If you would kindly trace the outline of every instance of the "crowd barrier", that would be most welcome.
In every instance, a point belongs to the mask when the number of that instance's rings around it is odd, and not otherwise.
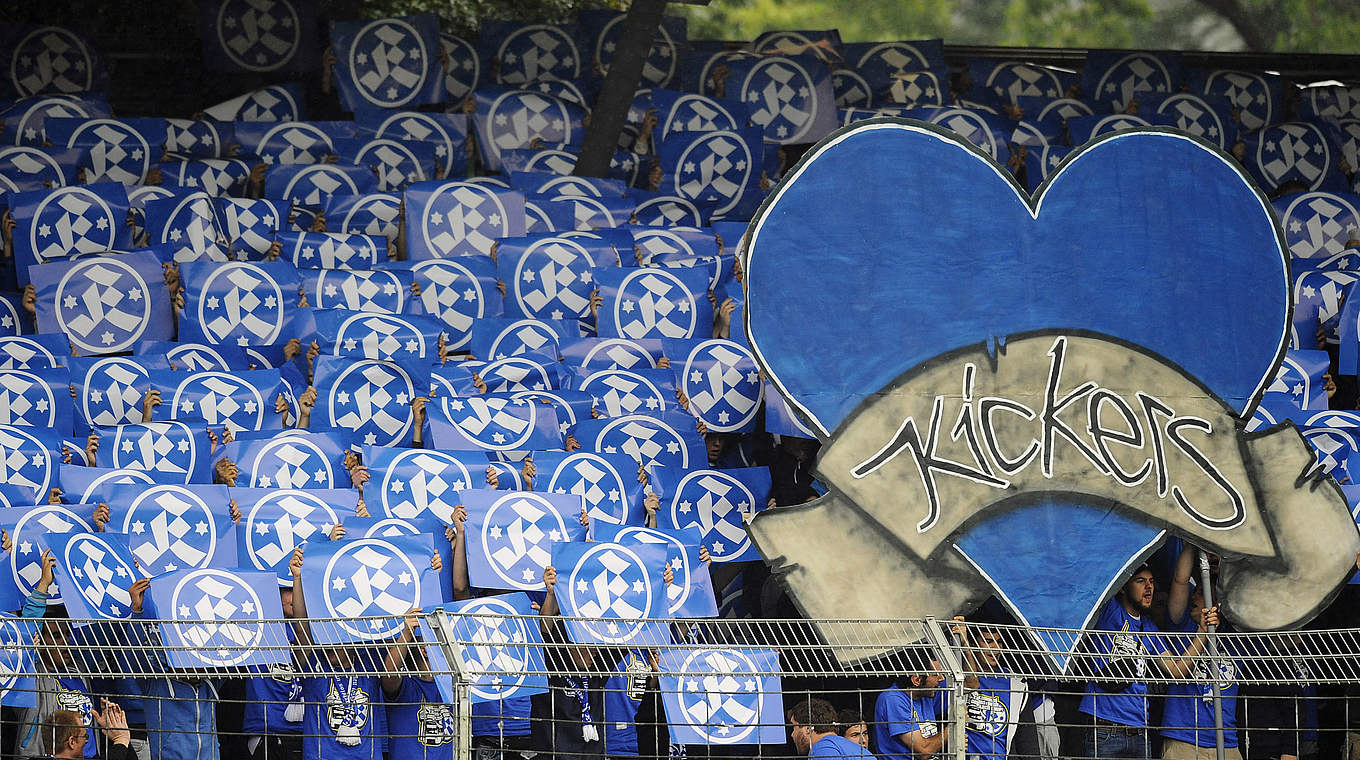
[[[451,616],[437,610],[407,617],[200,623],[71,620],[69,640],[61,624],[8,619],[0,668],[6,705],[24,704],[30,669],[83,679],[91,692],[126,701],[126,680],[210,684],[222,757],[297,755],[272,743],[259,744],[239,716],[250,704],[245,687],[249,678],[286,680],[319,675],[340,679],[386,676],[433,680],[446,710],[423,712],[414,727],[374,724],[372,757],[411,760],[395,751],[396,742],[415,740],[429,758],[578,756],[557,744],[562,733],[579,729],[553,703],[576,698],[576,688],[633,700],[637,713],[620,722],[616,713],[593,716],[602,733],[635,725],[638,756],[781,757],[802,754],[788,729],[809,696],[824,699],[840,710],[838,731],[858,712],[874,740],[868,753],[888,755],[878,744],[890,729],[874,716],[879,695],[894,685],[928,690],[940,675],[942,757],[974,757],[963,738],[970,731],[998,731],[1015,757],[1084,757],[1084,737],[1098,727],[1077,707],[1092,683],[1118,688],[1107,666],[1111,633],[972,624],[960,632],[952,620],[656,620],[619,622],[632,631],[651,625],[651,635],[620,646],[574,645],[562,633],[568,623],[600,625],[599,619],[499,615]],[[1226,710],[1228,758],[1235,743],[1244,757],[1354,757],[1346,729],[1360,730],[1360,685],[1360,630],[1203,634],[1197,650],[1180,659],[1195,634],[1136,634],[1148,650],[1167,649],[1166,658],[1127,656],[1146,667],[1136,679],[1150,688],[1148,756],[1159,756],[1171,735],[1217,736],[1198,710],[1192,725],[1168,725],[1161,706],[1181,698]],[[504,733],[522,708],[488,698],[488,693],[520,694],[535,690],[528,737]],[[143,690],[142,714],[156,710],[156,701],[186,698],[173,688]],[[354,631],[401,631],[405,625],[414,637],[356,642]],[[346,700],[333,697],[322,705],[321,731],[348,708]],[[21,722],[4,730],[5,755],[13,746],[35,727]],[[202,733],[202,727],[166,725],[164,733]],[[378,695],[369,695],[371,709],[391,709]],[[385,656],[399,646],[398,668]],[[1214,738],[1199,756],[1214,757]],[[969,699],[979,686],[993,696]],[[1217,690],[1208,673],[1221,673]],[[283,663],[249,665],[272,658]]]

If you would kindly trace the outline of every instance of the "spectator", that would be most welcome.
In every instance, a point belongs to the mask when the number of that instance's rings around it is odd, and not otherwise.
[[[1005,758],[1010,752],[1020,724],[1019,718],[1028,701],[1029,690],[1025,680],[1007,675],[998,657],[1004,648],[1001,631],[987,626],[993,621],[982,617],[974,617],[975,626],[965,625],[963,617],[956,617],[954,631],[963,646],[969,675],[964,680],[966,712],[966,751],[969,758]]]
[[[894,685],[880,694],[875,704],[873,733],[876,754],[897,760],[908,760],[933,757],[939,754],[948,732],[947,726],[940,723],[944,713],[942,687],[945,683],[938,660],[931,659],[927,673],[908,676],[906,688]]]
[[[604,723],[604,752],[609,757],[636,757],[639,753],[637,725],[636,720],[644,696],[648,690],[655,688],[655,673],[658,669],[655,653],[627,650],[614,666],[613,673],[604,683],[603,707]]]
[[[302,760],[302,740],[301,733],[305,707],[302,701],[302,684],[298,674],[299,669],[295,661],[289,664],[269,666],[268,672],[245,680],[246,700],[242,731],[247,735],[246,748],[252,760]],[[290,585],[279,589],[282,610],[285,618],[295,618],[293,590]],[[294,629],[288,628],[291,641]]]
[[[389,728],[389,757],[405,760],[452,760],[454,753],[455,731],[454,715],[434,680],[423,646],[413,644],[405,648],[405,656],[399,663],[400,671],[415,671],[421,675],[402,675],[399,692],[386,700],[387,724]]]
[[[786,712],[786,716],[791,726],[791,736],[798,753],[812,758],[867,757],[867,752],[862,746],[839,735],[836,730],[837,714],[834,707],[823,699],[808,697]]]
[[[78,665],[70,645],[71,629],[63,608],[47,604],[56,560],[50,551],[44,550],[41,556],[41,575],[33,591],[26,600],[22,612],[23,618],[39,618],[43,620],[35,639],[36,654],[34,658],[36,705],[24,711],[21,717],[15,751],[17,757],[24,758],[41,756],[40,721],[58,710],[72,712],[79,716],[86,730],[86,740],[83,746],[84,757],[94,757],[96,753],[94,729],[96,722],[91,692],[84,679],[67,672]]]
[[[80,713],[67,710],[56,710],[46,719],[43,740],[48,756],[68,760],[85,757],[87,747],[93,744]],[[136,756],[131,747],[131,734],[127,724],[126,715],[118,705],[105,699],[103,711],[95,713],[97,724],[107,740],[107,747],[103,760],[135,760]]]
[[[1223,638],[1218,644],[1221,657],[1212,668],[1207,661],[1197,660],[1193,670],[1193,682],[1170,684],[1165,702],[1161,733],[1163,740],[1162,757],[1171,760],[1211,760],[1217,757],[1213,680],[1220,680],[1219,698],[1224,732],[1225,760],[1242,760],[1238,747],[1236,666],[1231,654],[1232,640]],[[1187,543],[1179,556],[1173,575],[1167,610],[1171,630],[1193,634],[1204,609],[1204,596],[1201,589],[1191,587],[1191,577],[1196,567],[1198,550]]]
[[[1203,653],[1205,625],[1218,623],[1217,609],[1204,610],[1196,632],[1180,655],[1172,657],[1150,616],[1155,587],[1151,570],[1143,564],[1107,604],[1094,628],[1113,633],[1094,636],[1088,641],[1093,650],[1090,665],[1095,674],[1106,680],[1088,682],[1079,710],[1090,718],[1091,731],[1084,737],[1085,757],[1149,757],[1148,685],[1144,682],[1150,662],[1156,665],[1171,678],[1184,678],[1192,672],[1194,656]]]
[[[837,721],[839,735],[858,744],[866,750],[869,750],[869,731],[863,716],[859,711],[851,709],[843,709],[838,712]]]

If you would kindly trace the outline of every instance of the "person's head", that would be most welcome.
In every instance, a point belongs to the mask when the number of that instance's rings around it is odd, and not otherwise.
[[[87,741],[87,732],[79,713],[67,710],[56,710],[47,719],[43,736],[46,751],[50,756],[61,758],[82,758]]]
[[[294,591],[292,587],[288,586],[284,586],[279,588],[281,606],[284,617],[289,618],[295,617],[294,604]]]
[[[1121,604],[1129,614],[1140,616],[1151,609],[1155,590],[1155,585],[1152,572],[1147,565],[1141,565],[1132,575],[1119,592],[1117,598]]]
[[[925,692],[932,692],[938,689],[944,678],[940,661],[932,658],[929,662],[929,671],[911,675],[907,678],[910,685],[909,691],[919,695]]]
[[[729,439],[733,438],[732,434],[722,433],[710,432],[705,434],[705,444],[708,460],[710,465],[716,464],[726,449]]]
[[[44,617],[44,621],[36,639],[38,658],[47,670],[61,670],[71,663],[72,659],[69,647],[71,635],[70,622],[65,618],[64,610],[55,610],[50,606]]]
[[[839,712],[837,717],[838,723],[838,731],[842,737],[858,744],[867,750],[869,746],[868,729],[863,716],[859,711],[851,709],[844,709]]]
[[[786,714],[790,724],[793,742],[799,753],[805,755],[809,753],[813,744],[821,736],[830,733],[835,733],[837,717],[835,709],[828,701],[819,698],[808,697],[788,710]]]

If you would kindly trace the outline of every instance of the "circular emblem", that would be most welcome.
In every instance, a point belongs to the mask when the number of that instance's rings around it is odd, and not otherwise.
[[[226,0],[220,5],[215,21],[215,29],[221,50],[234,64],[247,70],[261,72],[278,70],[293,59],[299,47],[301,30],[299,16],[289,0]]]
[[[670,507],[671,523],[680,528],[698,528],[714,561],[724,561],[741,556],[750,546],[750,538],[745,529],[745,518],[755,513],[755,497],[741,481],[719,470],[701,470],[689,473],[676,486]]]
[[[590,452],[575,452],[564,458],[553,473],[546,488],[549,492],[582,496],[591,519],[621,525],[626,522],[628,515],[628,505],[624,497],[628,490],[617,470],[604,458]]]
[[[681,709],[688,715],[701,717],[689,724],[706,741],[716,744],[736,744],[746,741],[758,728],[759,716],[763,714],[764,693],[760,686],[762,675],[754,662],[743,651],[727,649],[701,649],[687,654],[679,669],[679,673],[706,673],[703,677],[681,676],[678,694]]]
[[[73,131],[66,147],[74,147],[93,138],[97,141],[89,150],[92,174],[86,178],[87,183],[102,181],[114,181],[129,185],[143,184],[153,161],[159,159],[159,155],[154,155],[144,136],[121,121],[109,119],[94,119],[83,123]]]
[[[57,285],[54,298],[54,314],[61,330],[67,334],[72,344],[83,353],[104,354],[125,350],[141,338],[150,320],[152,299],[150,287],[136,270],[116,257],[100,257],[75,264],[68,269]]]
[[[480,79],[480,56],[470,43],[458,37],[441,32],[440,43],[448,63],[448,68],[444,73],[444,86],[450,102],[458,102],[475,89]]]
[[[497,193],[488,188],[476,184],[455,182],[442,185],[428,198],[421,219],[421,233],[429,249],[440,257],[450,257],[467,253],[489,253],[496,239],[511,236],[507,211]]]
[[[131,616],[131,599],[127,588],[139,575],[135,568],[122,559],[105,539],[96,534],[80,534],[66,543],[61,557],[62,567],[76,580],[79,594],[96,614],[107,619],[125,619]]]
[[[714,432],[732,432],[741,430],[753,420],[761,405],[763,388],[755,362],[748,352],[739,344],[727,340],[711,339],[696,346],[686,359],[680,385],[690,400],[690,411]]]
[[[16,92],[24,97],[46,92],[77,93],[93,89],[95,69],[92,55],[82,40],[69,30],[54,26],[45,26],[32,31],[20,40],[11,53],[10,80]]]
[[[245,537],[247,555],[252,565],[259,570],[274,571],[287,563],[295,549],[318,534],[325,536],[333,526],[341,522],[337,512],[320,497],[304,490],[290,490],[280,489],[261,498],[247,510],[241,524]]]
[[[697,307],[694,297],[676,276],[664,270],[648,268],[634,270],[625,276],[619,287],[613,308],[614,321],[621,336],[629,338],[693,338],[697,325],[696,313]]]
[[[607,454],[624,453],[642,463],[689,468],[689,450],[683,437],[667,424],[659,419],[645,415],[630,415],[612,420],[600,431],[595,448]]]
[[[474,320],[486,316],[482,283],[467,267],[453,260],[441,259],[431,259],[412,265],[412,271],[421,281],[421,293],[419,297],[426,314],[435,316],[452,330],[446,342],[449,349],[462,348],[469,340]]]
[[[572,609],[586,619],[573,622],[588,630],[593,638],[604,643],[627,643],[636,637],[650,613],[650,600],[657,580],[651,577],[646,565],[638,555],[626,546],[608,543],[593,545],[582,553],[575,567],[563,584]]]
[[[359,435],[366,445],[398,445],[406,439],[413,423],[410,402],[415,396],[413,382],[404,369],[394,364],[364,359],[346,365],[333,382],[326,402],[332,422]]]
[[[388,514],[403,519],[414,519],[428,514],[446,523],[451,522],[454,508],[459,502],[459,491],[472,487],[474,480],[464,464],[450,454],[431,450],[405,450],[388,462],[380,487],[381,501]]]
[[[579,78],[581,71],[581,60],[574,41],[566,32],[557,26],[537,24],[528,24],[518,28],[502,41],[495,55],[499,61],[499,81],[504,84],[519,85],[546,80],[573,80]]]
[[[539,543],[546,541],[563,541],[569,535],[564,520],[552,504],[542,497],[531,492],[513,492],[495,501],[488,510],[480,538],[484,555],[494,573],[511,588],[529,590],[542,589],[541,571],[551,563],[551,550]]]
[[[262,397],[258,388],[230,373],[211,371],[200,371],[180,382],[171,399],[174,414],[177,419],[202,419],[210,425],[226,425],[234,431],[263,429],[265,422],[265,413],[273,411],[273,404]]]
[[[682,152],[676,167],[675,184],[676,193],[686,199],[715,203],[714,214],[723,214],[735,207],[740,200],[744,190],[751,185],[755,162],[748,144],[735,132],[720,131],[707,133],[689,143]]]
[[[240,345],[271,345],[277,342],[282,330],[284,321],[284,295],[279,285],[261,268],[248,262],[231,262],[214,268],[197,291],[199,301],[197,310],[199,323],[214,343],[226,343],[233,339]]]
[[[818,111],[818,95],[812,78],[803,67],[792,59],[782,58],[769,58],[758,61],[748,72],[738,92],[751,110],[751,122],[763,127],[767,137],[781,143],[802,143],[813,123],[813,117]]]
[[[528,644],[531,639],[524,617],[514,606],[493,596],[473,600],[460,607],[453,620],[466,660],[465,665],[473,676],[472,693],[484,699],[497,699],[523,685],[531,668],[531,659]]]
[[[263,642],[264,630],[262,605],[257,592],[245,583],[236,574],[216,569],[199,569],[183,576],[171,592],[171,609],[169,613],[174,629],[188,648],[187,653],[210,667],[228,667],[241,664],[250,658]]]
[[[85,187],[72,186],[54,189],[38,204],[30,223],[29,238],[31,248],[38,263],[69,258],[74,254],[86,254],[107,251],[114,249],[115,236],[120,222],[104,199]]]
[[[350,48],[348,64],[358,94],[373,105],[383,108],[391,108],[409,104],[420,94],[429,66],[429,57],[432,53],[419,33],[409,24],[399,19],[388,18],[370,22],[355,35]]]
[[[410,560],[390,542],[376,538],[347,540],[326,565],[323,575],[325,579],[324,608],[329,616],[337,618],[334,624],[355,637],[366,640],[378,640],[390,638],[400,632],[405,623],[404,616],[410,610],[420,606],[421,592],[420,572]],[[352,575],[348,568],[342,577],[336,567],[343,561],[355,563]],[[355,620],[362,617],[373,617],[373,620]]]

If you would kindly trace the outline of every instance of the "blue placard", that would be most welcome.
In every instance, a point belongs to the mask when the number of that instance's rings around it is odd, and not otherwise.
[[[179,570],[212,567],[234,567],[237,563],[235,533],[229,510],[230,496],[226,485],[153,485],[132,484],[112,486],[105,491],[110,508],[111,528],[124,534],[129,548],[144,573],[152,577]]]
[[[136,579],[146,577],[145,572],[137,568],[124,536],[120,534],[79,532],[43,535],[39,540],[56,558],[55,575],[64,590],[62,598],[75,626],[88,624],[93,620],[127,620],[133,617],[129,588]]]
[[[160,629],[169,666],[173,668],[214,668],[280,665],[291,661],[291,655],[282,645],[288,641],[288,632],[284,625],[280,596],[274,591],[273,575],[266,572],[210,568],[179,571],[160,576],[150,585],[150,597],[161,620]]]
[[[396,636],[404,627],[404,615],[414,608],[434,608],[440,604],[440,584],[431,566],[432,549],[429,541],[418,537],[396,537],[313,542],[308,545],[302,579],[308,614],[314,618],[337,618],[325,623],[312,625],[313,639],[320,644],[381,641]]]
[[[697,529],[671,529],[651,528],[635,525],[619,526],[592,523],[592,534],[598,540],[620,543],[637,543],[657,546],[663,549],[673,574],[672,583],[666,587],[667,617],[692,618],[714,617],[718,615],[718,608],[708,565],[700,560],[701,535]]]
[[[522,593],[510,593],[451,603],[445,607],[452,621],[455,638],[463,642],[477,642],[459,647],[463,659],[461,663],[471,680],[469,695],[472,702],[488,702],[547,692],[546,670],[543,655],[543,643],[535,611],[528,596]]]
[[[282,584],[291,584],[288,562],[294,550],[309,541],[325,541],[333,527],[354,514],[359,494],[353,490],[265,488],[231,488],[230,493],[242,515],[236,530],[238,563],[240,567],[274,572]]]
[[[554,408],[509,394],[497,394],[435,399],[427,407],[428,434],[423,439],[434,448],[458,451],[522,451],[562,448],[563,437]]]
[[[65,333],[74,348],[84,355],[99,355],[124,351],[140,340],[167,340],[174,336],[174,327],[168,290],[164,286],[161,262],[154,253],[138,252],[30,266],[26,273],[36,289],[36,314],[39,331]]]
[[[652,268],[618,268],[596,270],[594,278],[603,300],[598,316],[598,332],[600,337],[649,338],[703,338],[712,336],[713,309],[707,298],[709,278],[704,272],[697,270],[671,270]]]
[[[511,589],[527,591],[543,590],[542,571],[552,563],[552,546],[557,543],[583,539],[587,530],[579,521],[583,503],[579,496],[525,492],[504,492],[480,489],[462,492],[462,499],[468,513],[466,547],[470,582],[476,587]]]
[[[779,677],[771,674],[781,671],[777,651],[762,649],[704,648],[688,650],[662,650],[660,660],[660,689],[672,743],[706,745],[784,744],[785,740],[782,688]]]
[[[598,454],[584,451],[568,452],[540,451],[532,454],[536,473],[535,482],[542,490],[553,493],[578,495],[583,499],[592,524],[591,537],[602,538],[598,530],[602,524],[625,525],[640,525],[644,518],[642,485],[637,477],[638,463],[630,457],[620,454]]]
[[[555,593],[568,636],[576,643],[626,646],[657,647],[670,643],[669,627],[664,623],[648,622],[648,618],[664,618],[667,605],[663,575],[668,562],[665,550],[660,547],[636,543],[624,544],[595,541],[557,543],[552,548],[552,563],[559,573]]]
[[[702,534],[704,543],[715,562],[758,560],[760,555],[747,532],[745,522],[766,506],[771,486],[770,470],[764,467],[721,470],[696,470],[685,472],[657,468],[654,472],[655,488],[662,497],[662,506],[658,513],[658,525],[680,529],[697,528]]]
[[[697,423],[693,417],[684,412],[673,412],[662,415],[635,414],[614,418],[584,420],[578,423],[572,433],[585,450],[608,454],[624,454],[647,466],[658,465],[686,470],[706,462],[703,438],[697,432]]]
[[[336,59],[335,78],[342,105],[351,112],[366,108],[398,108],[441,102],[445,97],[440,59],[439,20],[433,13],[412,16],[362,21],[332,22],[330,36]]]

